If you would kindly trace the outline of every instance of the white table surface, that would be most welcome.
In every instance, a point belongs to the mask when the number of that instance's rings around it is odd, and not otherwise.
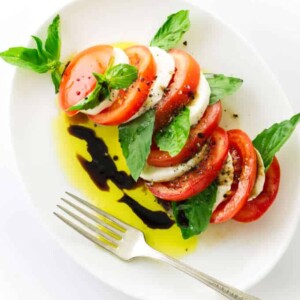
[[[14,68],[0,61],[0,107],[0,247],[0,299],[7,300],[25,299],[62,300],[68,299],[77,300],[85,299],[128,300],[133,298],[120,293],[102,283],[76,264],[54,241],[42,224],[37,215],[35,210],[26,194],[21,181],[17,174],[9,140],[9,124],[8,115],[10,86]],[[300,111],[299,83],[300,79],[300,0],[202,0],[200,5],[214,12],[234,27],[248,39],[261,54],[279,80],[295,111]],[[71,0],[46,0],[42,1],[34,0],[10,0],[1,3],[0,16],[0,51],[12,46],[25,44],[28,38],[47,16]],[[281,260],[269,275],[261,282],[252,288],[250,292],[262,298],[275,300],[279,299],[292,300],[299,299],[300,291],[299,279],[300,275],[300,225],[289,248]],[[195,2],[200,0],[191,0]]]

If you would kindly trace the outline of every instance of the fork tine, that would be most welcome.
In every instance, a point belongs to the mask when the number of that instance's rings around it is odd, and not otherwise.
[[[95,232],[104,238],[114,246],[117,247],[116,241],[118,241],[118,240],[107,234],[95,226],[78,216],[67,209],[59,205],[56,206],[66,213],[85,226],[91,230]]]
[[[85,210],[69,201],[63,198],[60,199],[75,209],[80,212],[87,217],[91,219],[100,225],[104,227],[110,231],[114,233],[115,236],[120,239],[122,238],[123,232],[110,225],[105,222],[101,220],[97,217],[91,214]]]
[[[55,212],[54,213],[55,217],[56,216],[65,223],[72,228],[92,242],[101,247],[115,254],[116,254],[115,249],[115,248],[109,245],[96,238],[96,237],[89,233],[84,230],[59,214]]]
[[[113,216],[109,214],[95,206],[73,194],[68,192],[64,192],[82,204],[88,206],[88,207],[109,220],[116,223],[119,226],[125,230],[131,228],[131,226]]]

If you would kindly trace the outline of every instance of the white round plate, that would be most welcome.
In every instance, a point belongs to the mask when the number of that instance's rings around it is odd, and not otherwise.
[[[244,85],[236,95],[223,101],[227,109],[239,115],[240,125],[252,138],[264,128],[276,122],[290,117],[293,113],[288,101],[271,73],[259,56],[238,34],[217,18],[197,7],[177,0],[164,0],[155,4],[151,1],[141,0],[88,0],[73,2],[59,11],[62,25],[62,59],[66,59],[72,54],[94,44],[130,41],[148,44],[155,32],[168,15],[182,9],[190,9],[191,28],[184,38],[188,41],[187,50],[197,58],[203,68],[212,72],[236,76],[244,79]],[[49,75],[40,75],[18,69],[14,79],[11,106],[11,125],[14,148],[20,171],[30,196],[42,219],[64,249],[79,263],[101,280],[114,287],[134,297],[141,299],[218,299],[217,295],[206,287],[185,275],[163,264],[143,259],[136,260],[129,263],[123,262],[106,252],[101,250],[70,229],[52,215],[55,207],[65,190],[81,192],[70,186],[58,159],[53,132],[53,121],[58,112],[55,104],[52,84]],[[203,235],[196,251],[181,260],[200,270],[241,289],[247,289],[265,276],[279,259],[289,244],[296,225],[299,213],[299,138],[295,133],[278,156],[281,164],[282,180],[277,200],[268,213],[260,221],[250,224],[241,224],[234,221],[219,225],[211,225]],[[53,16],[38,31],[36,35],[43,35]]]

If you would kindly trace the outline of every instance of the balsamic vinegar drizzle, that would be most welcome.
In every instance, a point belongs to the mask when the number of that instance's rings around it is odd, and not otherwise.
[[[108,149],[104,141],[100,138],[95,136],[95,132],[91,129],[82,126],[76,125],[71,125],[68,130],[70,134],[74,136],[87,142],[87,149],[92,158],[92,161],[89,161],[77,154],[77,156],[82,166],[87,172],[93,181],[101,190],[108,191],[109,187],[106,181],[109,179],[117,185],[121,189],[131,189],[135,187],[135,182],[132,177],[128,175],[123,171],[118,171],[114,161],[108,154]]]
[[[156,229],[167,229],[171,227],[175,222],[169,218],[167,214],[165,212],[161,211],[153,211],[148,209],[141,205],[136,201],[127,195],[125,194],[119,201],[119,202],[127,204],[131,209],[149,228]]]
[[[112,158],[108,152],[108,148],[103,140],[96,136],[95,132],[91,129],[80,125],[71,125],[68,129],[68,131],[71,135],[87,142],[87,149],[92,159],[90,162],[77,153],[77,157],[82,166],[99,189],[105,191],[109,191],[109,187],[107,183],[109,179],[116,184],[117,187],[122,190],[125,189],[129,190],[135,188],[140,184],[135,182],[131,176],[126,174],[124,171],[118,171],[115,162],[119,158],[115,156]],[[119,201],[119,202],[127,204],[130,208],[149,228],[156,229],[168,229],[175,223],[164,211],[153,211],[148,209],[140,204],[135,200],[125,194]]]

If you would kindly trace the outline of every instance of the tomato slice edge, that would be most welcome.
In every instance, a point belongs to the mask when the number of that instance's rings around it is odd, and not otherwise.
[[[257,220],[265,214],[274,202],[278,193],[280,182],[280,166],[278,161],[276,157],[274,157],[272,162],[269,168],[266,173],[266,177],[264,185],[263,190],[256,198],[252,200],[247,202],[239,212],[235,215],[233,219],[240,222],[247,223],[252,222]]]
[[[226,160],[228,152],[228,137],[226,131],[219,126],[212,134],[209,141],[211,143],[209,155],[201,162],[199,166],[180,177],[172,181],[156,183],[146,183],[147,186],[154,195],[164,200],[177,201],[182,201],[201,192],[202,191],[213,182],[221,169],[225,160]],[[177,184],[179,188],[175,188]],[[175,187],[170,187],[171,184]]]
[[[211,223],[222,223],[227,221],[237,214],[242,208],[247,201],[252,190],[255,182],[257,170],[257,159],[255,150],[251,140],[246,133],[238,129],[228,131],[230,153],[233,149],[237,149],[241,156],[243,161],[242,164],[242,170],[239,179],[237,189],[230,197],[230,199],[220,203],[216,210],[213,213],[211,219]]]
[[[175,61],[175,65],[176,71],[171,82],[167,88],[168,92],[166,94],[157,105],[155,120],[155,131],[159,130],[169,123],[173,116],[177,114],[191,99],[191,97],[196,91],[200,82],[200,67],[197,61],[189,54],[186,51],[178,49],[173,49],[169,51]]]
[[[92,74],[93,72],[100,73],[104,73],[108,65],[112,55],[113,47],[109,45],[97,45],[88,48],[76,54],[64,71],[59,89],[59,104],[62,110],[64,110],[67,115],[72,116],[78,113],[80,111],[67,111],[70,107],[76,104],[90,93],[94,88],[96,84],[96,80]]]
[[[152,149],[148,157],[147,161],[149,165],[160,167],[165,167],[174,166],[178,164],[182,163],[186,161],[199,151],[201,147],[217,127],[221,119],[222,113],[222,106],[221,101],[219,101],[212,105],[208,106],[203,116],[195,126],[191,128],[190,132],[189,137],[184,147],[178,155],[172,157],[167,151],[162,151],[158,149]]]

